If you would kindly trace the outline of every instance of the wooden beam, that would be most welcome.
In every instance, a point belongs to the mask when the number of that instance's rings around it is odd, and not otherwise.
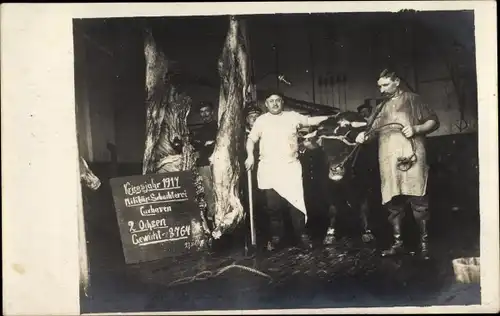
[[[430,83],[442,81],[449,81],[453,80],[449,77],[441,77],[437,78],[424,80],[420,80],[419,83]]]

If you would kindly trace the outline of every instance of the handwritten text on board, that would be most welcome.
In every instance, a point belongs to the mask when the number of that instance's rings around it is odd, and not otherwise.
[[[191,173],[187,171],[151,175],[116,178],[111,181],[126,261],[131,262],[147,261],[170,256],[190,250],[196,246],[196,236],[199,229],[195,219],[200,216],[199,209],[194,201],[195,192]]]

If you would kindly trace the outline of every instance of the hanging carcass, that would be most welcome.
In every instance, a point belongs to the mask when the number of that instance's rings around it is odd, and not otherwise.
[[[79,160],[80,180],[83,185],[93,191],[94,191],[98,190],[101,185],[101,181],[100,180],[92,171],[89,167],[88,164],[84,158],[80,156]]]
[[[250,96],[248,64],[248,56],[246,52],[246,35],[244,31],[243,21],[239,17],[229,16],[229,28],[218,65],[221,81],[219,101],[218,122],[219,127],[214,151],[210,159],[214,184],[215,212],[213,236],[218,239],[222,234],[235,228],[244,219],[244,209],[239,197],[239,183],[242,169],[241,168],[244,138],[243,117],[243,109],[246,103],[250,101]]]
[[[150,30],[145,31],[145,44],[144,48],[146,65],[146,92],[147,96],[146,103],[147,108],[146,119],[146,140],[143,161],[143,174],[162,173],[180,171],[193,171],[196,193],[196,201],[200,208],[200,219],[194,219],[196,227],[202,227],[195,238],[204,239],[209,232],[206,220],[206,203],[204,197],[204,191],[201,178],[196,167],[197,153],[191,144],[187,122],[187,118],[190,112],[191,100],[188,96],[181,92],[176,80],[178,76],[174,70],[175,64],[167,58],[164,52],[159,49]]]
[[[94,193],[101,187],[101,181],[94,173],[89,166],[86,160],[81,156],[79,156],[79,166],[80,182],[82,185],[82,189],[86,188],[89,190],[82,190],[82,194],[78,198],[78,203],[80,211],[78,213],[78,226],[80,257],[80,285],[82,288],[85,295],[89,296],[90,278],[90,271],[87,250],[86,234],[85,223],[88,218],[84,215],[86,209],[89,207],[88,203],[89,194]]]

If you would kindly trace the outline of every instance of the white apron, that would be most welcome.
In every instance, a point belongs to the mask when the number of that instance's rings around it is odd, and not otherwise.
[[[297,209],[304,214],[306,223],[307,221],[307,213],[304,198],[302,171],[302,167],[299,160],[288,162],[281,161],[273,162],[260,161],[258,166],[257,175],[259,189],[273,189],[281,196]]]
[[[307,222],[307,212],[305,207],[301,164],[298,158],[298,151],[297,128],[307,122],[307,117],[295,112],[290,111],[275,115],[268,113],[264,114],[257,118],[252,129],[248,136],[255,142],[260,141],[259,145],[260,159],[258,164],[257,177],[259,190],[273,189],[282,197],[304,214]]]

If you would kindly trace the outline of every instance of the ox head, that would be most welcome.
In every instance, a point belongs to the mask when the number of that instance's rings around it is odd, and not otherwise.
[[[80,157],[79,161],[80,161],[79,165],[80,173],[80,179],[83,185],[94,191],[96,191],[101,186],[101,182],[99,178],[91,171],[87,163],[83,157]]]
[[[320,148],[326,156],[328,162],[329,176],[330,180],[339,181],[344,177],[346,171],[344,167],[344,163],[353,150],[356,145],[355,139],[359,133],[366,130],[367,122],[359,113],[349,111],[340,113],[324,121],[312,132],[302,137],[302,146],[308,149]]]

